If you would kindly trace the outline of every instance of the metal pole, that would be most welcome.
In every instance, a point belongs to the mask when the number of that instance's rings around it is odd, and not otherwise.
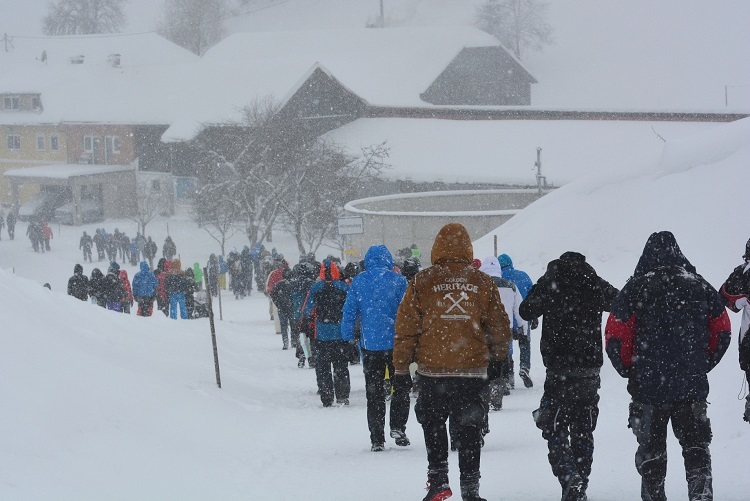
[[[380,26],[381,28],[385,26],[384,17],[384,9],[383,0],[380,0]]]
[[[214,318],[212,306],[212,295],[211,297],[208,281],[208,271],[207,267],[203,267],[204,281],[207,293],[207,298],[209,314],[209,318],[212,341],[217,386],[221,389],[221,382],[218,352],[216,335],[215,331]]]
[[[493,237],[494,243],[494,255],[496,258],[498,254],[497,235],[494,235]]]

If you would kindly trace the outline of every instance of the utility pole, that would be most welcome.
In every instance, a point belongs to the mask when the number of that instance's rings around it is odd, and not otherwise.
[[[382,29],[385,25],[384,16],[384,6],[383,1],[385,0],[380,0],[380,26]]]
[[[8,52],[8,45],[9,41],[7,33],[4,33],[3,36],[4,46],[5,52]],[[381,12],[382,10],[382,0],[381,1]]]
[[[541,156],[542,148],[537,146],[537,159],[534,165],[537,169],[536,180],[537,180],[538,194],[541,198],[542,194],[543,187],[546,187],[546,176],[542,176],[541,166],[542,168],[541,161]]]

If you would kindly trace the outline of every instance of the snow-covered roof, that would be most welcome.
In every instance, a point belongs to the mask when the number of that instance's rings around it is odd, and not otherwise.
[[[39,178],[62,179],[68,179],[76,177],[96,175],[130,171],[134,170],[134,166],[113,165],[69,164],[57,164],[7,170],[3,175],[7,177],[20,178]]]
[[[206,52],[197,66],[194,96],[211,96],[208,100],[193,98],[190,107],[163,136],[164,142],[189,140],[207,124],[214,124],[241,119],[240,109],[260,98],[270,96],[281,102],[299,87],[315,67],[322,68],[344,87],[372,105],[401,106],[432,106],[420,99],[420,94],[426,90],[463,48],[473,47],[502,46],[494,37],[471,27],[414,27],[401,28],[239,33],[233,34]]]
[[[14,38],[11,50],[0,53],[0,93],[41,93],[42,111],[0,113],[0,124],[24,124],[74,122],[130,123],[169,123],[176,114],[178,106],[184,105],[184,98],[177,99],[180,83],[193,77],[192,67],[199,57],[155,34],[121,36],[90,36]],[[70,58],[83,56],[83,64],[72,64]],[[114,66],[113,57],[119,54],[119,64]]]

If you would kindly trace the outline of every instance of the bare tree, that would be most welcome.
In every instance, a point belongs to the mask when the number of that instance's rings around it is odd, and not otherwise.
[[[543,46],[554,43],[552,28],[546,20],[548,4],[537,0],[487,0],[477,9],[475,23],[478,28],[494,36],[507,47],[511,49],[517,58],[521,59],[523,53],[528,49],[541,50]]]
[[[136,210],[132,215],[126,217],[138,224],[138,230],[142,235],[146,235],[146,227],[148,223],[161,213],[168,213],[170,209],[170,198],[169,194],[166,195],[160,191],[152,190],[147,181],[143,180],[139,180],[136,184],[136,197],[137,205]]]
[[[123,5],[128,0],[59,0],[48,3],[48,14],[42,19],[44,35],[64,35],[110,33],[117,33],[124,26],[126,19],[123,9]]]
[[[165,0],[163,17],[159,23],[157,30],[161,35],[175,43],[199,55],[205,54],[206,50],[219,41],[223,37],[222,19],[227,13],[226,0]]]
[[[231,193],[232,186],[229,181],[216,184],[208,184],[199,189],[194,197],[191,212],[194,221],[212,237],[220,246],[222,255],[224,255],[226,241],[242,229],[238,226],[239,215],[239,209]]]

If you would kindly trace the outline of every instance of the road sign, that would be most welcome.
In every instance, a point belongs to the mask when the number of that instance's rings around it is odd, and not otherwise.
[[[341,217],[337,218],[337,230],[339,235],[343,235],[364,234],[364,228],[363,217],[359,216],[348,216],[346,217]]]

